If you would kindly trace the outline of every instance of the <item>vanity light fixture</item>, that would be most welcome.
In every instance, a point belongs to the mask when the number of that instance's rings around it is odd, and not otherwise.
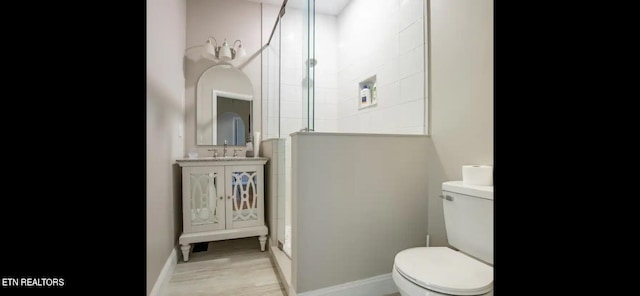
[[[205,58],[212,60],[221,60],[228,61],[233,60],[237,58],[247,56],[246,51],[243,47],[241,39],[234,42],[232,47],[230,47],[225,39],[222,46],[218,46],[217,41],[213,36],[209,36],[203,48],[202,55]],[[215,43],[215,46],[212,42],[212,39]],[[237,50],[236,47],[237,42],[238,43]]]

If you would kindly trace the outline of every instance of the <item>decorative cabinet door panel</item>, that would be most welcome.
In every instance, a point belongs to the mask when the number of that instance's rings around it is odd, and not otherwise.
[[[241,165],[237,166],[225,166],[226,179],[225,188],[227,199],[226,217],[227,229],[264,225],[263,186],[261,180],[263,180],[263,166],[249,165]]]
[[[226,223],[225,217],[224,180],[224,167],[185,167],[186,173],[183,173],[183,223],[185,232],[192,232],[218,230],[225,229]]]

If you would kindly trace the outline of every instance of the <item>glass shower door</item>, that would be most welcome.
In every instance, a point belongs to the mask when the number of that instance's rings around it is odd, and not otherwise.
[[[284,164],[284,203],[278,202],[278,218],[282,216],[284,220],[278,220],[277,235],[278,244],[288,256],[291,256],[292,219],[291,206],[292,197],[291,174],[291,133],[303,131],[312,131],[314,127],[313,105],[314,93],[314,73],[313,68],[314,62],[313,49],[314,35],[311,29],[314,21],[314,1],[304,0],[292,0],[287,2],[285,12],[280,21],[279,33],[280,71],[280,138],[284,140],[285,159]]]
[[[315,58],[315,0],[304,0],[305,4],[303,10],[303,41],[303,64],[302,64],[304,76],[302,83],[303,88],[302,93],[303,111],[302,109],[303,123],[302,131],[314,131],[314,113],[315,89],[314,85],[315,77],[315,66],[317,62]]]
[[[315,75],[314,68],[316,62],[313,49],[315,40],[313,29],[315,16],[314,11],[315,2],[311,0],[290,0],[282,2],[285,6],[281,7],[271,34],[268,44],[263,53],[262,66],[263,85],[262,94],[263,99],[262,110],[263,134],[265,139],[273,139],[278,138],[277,145],[278,155],[277,164],[278,168],[277,201],[277,224],[272,233],[276,238],[278,245],[287,255],[291,257],[291,203],[292,199],[291,172],[291,134],[297,132],[314,131],[314,103],[315,99],[314,80]]]

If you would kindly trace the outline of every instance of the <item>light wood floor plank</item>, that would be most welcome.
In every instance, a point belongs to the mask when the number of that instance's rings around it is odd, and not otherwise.
[[[183,262],[181,258],[176,267],[168,286],[168,294],[172,296],[194,295],[247,296],[257,295],[272,296],[282,296],[286,295],[276,274],[275,268],[272,264],[267,251],[261,253],[257,237],[247,238],[214,242],[210,242],[207,251],[191,253],[189,262]]]

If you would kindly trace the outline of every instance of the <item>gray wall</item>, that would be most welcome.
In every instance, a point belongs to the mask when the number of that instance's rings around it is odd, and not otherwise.
[[[428,136],[352,134],[296,133],[292,138],[293,151],[292,162],[293,171],[292,276],[293,285],[297,293],[309,291],[384,274],[390,273],[396,253],[407,248],[425,245],[427,230],[427,152],[424,148],[428,142]]]
[[[185,0],[147,0],[147,90],[146,154],[147,169],[146,199],[147,205],[146,221],[147,239],[146,265],[147,273],[147,294],[150,292],[158,277],[162,268],[176,244],[181,227],[180,184],[180,171],[174,160],[184,155],[184,139],[180,136],[184,123],[184,99],[183,56],[185,47],[186,5]]]
[[[429,171],[429,231],[432,245],[447,245],[442,210],[442,201],[438,197],[441,190],[441,182],[451,180],[462,180],[461,166],[468,164],[482,164],[493,165],[493,0],[430,0],[431,70],[431,140],[427,148],[430,162]]]
[[[245,73],[252,83],[254,99],[251,113],[253,125],[252,132],[262,130],[261,99],[262,94],[261,87],[261,49],[266,40],[262,40],[261,27],[261,7],[260,3],[245,1],[213,0],[187,0],[186,52],[185,56],[186,102],[186,123],[185,144],[188,150],[196,145],[196,84],[201,74],[207,69],[216,64],[215,62],[201,58],[200,53],[203,45],[209,36],[214,37],[220,46],[226,37],[230,47],[235,40],[241,40],[247,53],[247,57],[232,62],[233,66]],[[197,148],[200,155],[209,155],[210,146],[201,146]]]

